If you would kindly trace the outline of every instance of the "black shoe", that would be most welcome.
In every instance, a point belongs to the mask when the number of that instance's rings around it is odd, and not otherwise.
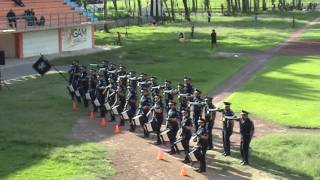
[[[240,165],[245,166],[250,164],[248,162],[244,162]]]
[[[152,143],[155,145],[161,145],[163,143],[157,141],[157,142]]]
[[[194,170],[199,173],[205,172],[205,170],[203,170],[199,168],[199,169]]]
[[[239,163],[242,164],[244,163],[244,160],[243,160]]]
[[[231,156],[231,154],[229,153],[225,153],[224,156]]]
[[[213,150],[213,147],[208,147],[207,150]]]
[[[190,162],[190,160],[183,160],[182,162],[186,164],[189,164]]]
[[[170,151],[169,153],[170,155],[175,154],[176,154],[176,151]]]

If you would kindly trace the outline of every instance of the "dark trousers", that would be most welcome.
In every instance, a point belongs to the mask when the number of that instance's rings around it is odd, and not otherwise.
[[[213,140],[212,136],[213,124],[214,126],[213,122],[209,122],[208,124],[207,122],[208,137],[208,148],[213,148]]]
[[[130,130],[132,131],[136,130],[135,129],[134,123],[132,118],[134,117],[136,110],[135,108],[131,108],[128,110],[128,114],[130,121]]]
[[[176,141],[176,137],[178,129],[178,127],[174,128],[171,128],[169,134],[170,145],[171,151],[175,151],[174,148],[174,142]]]
[[[202,171],[206,171],[206,158],[207,146],[205,145],[201,145],[201,151],[200,166],[200,170]]]
[[[223,144],[224,152],[229,155],[230,155],[230,138],[231,134],[228,130],[224,129],[222,132],[223,138]]]
[[[125,100],[121,100],[120,103],[119,109],[119,113],[122,113],[124,109],[125,104]],[[125,124],[125,120],[121,118],[120,122],[120,126],[124,126]]]
[[[251,139],[249,136],[247,137],[241,137],[240,150],[243,161],[248,163],[249,161],[248,162],[249,151],[249,147]]]
[[[160,143],[161,143],[160,135],[160,131],[163,121],[163,119],[159,119],[161,120],[156,120],[156,126],[154,130],[156,132],[157,136],[157,142]]]
[[[148,119],[147,114],[149,110],[150,109],[143,109],[145,110],[141,110],[142,118],[141,124],[142,126],[143,127],[145,126],[143,125],[148,122]],[[144,137],[149,137],[149,132],[146,132],[148,131],[144,128],[143,129],[144,131]]]
[[[185,155],[185,159],[183,159],[187,162],[190,162],[189,155],[188,156],[189,152],[189,142],[191,137],[190,135],[190,138],[183,138],[181,142],[183,146]]]
[[[193,123],[195,127],[195,133],[198,129],[199,125],[198,126],[198,121],[200,118],[201,112],[199,111],[194,111],[193,119]]]

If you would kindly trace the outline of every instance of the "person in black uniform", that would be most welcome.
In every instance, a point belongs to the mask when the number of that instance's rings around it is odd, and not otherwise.
[[[224,102],[225,108],[223,109],[218,110],[223,113],[223,126],[222,130],[223,144],[224,151],[223,154],[225,156],[229,156],[231,155],[230,148],[230,138],[233,132],[233,124],[234,112],[230,109],[231,103],[229,102]]]
[[[111,107],[115,105],[116,105],[117,102],[115,101],[117,100],[116,97],[117,86],[115,81],[113,80],[115,79],[110,76],[108,80],[109,84],[108,86],[109,94],[108,101]],[[110,116],[112,118],[108,121],[112,122],[116,121],[114,114],[110,112]]]
[[[200,118],[202,110],[202,105],[203,101],[200,96],[201,92],[200,90],[196,89],[194,91],[194,97],[192,98],[192,102],[197,104],[195,105],[190,105],[193,106],[189,108],[193,108],[193,120],[195,127],[195,133],[198,129],[198,123],[197,123]]]
[[[155,143],[156,145],[160,145],[161,144],[160,133],[161,126],[163,122],[163,105],[161,101],[160,96],[157,96],[157,94],[154,98],[155,101],[154,104],[152,108],[154,112],[154,117],[153,121],[155,121],[155,125],[154,130],[156,132],[157,136],[157,141]]]
[[[74,90],[76,90],[78,85],[78,81],[80,76],[80,69],[79,62],[76,60],[74,60],[68,72],[69,76],[69,85],[71,85],[72,86]],[[73,92],[69,91],[70,94],[73,101],[75,98],[75,92]],[[77,99],[78,101],[80,100],[78,99]]]
[[[150,78],[151,84],[150,82],[151,90],[151,96],[153,104],[155,104],[155,96],[159,96],[159,97],[161,101],[160,92],[160,87],[158,83],[157,82],[157,78],[153,76]]]
[[[177,85],[177,89],[179,104],[179,111],[181,116],[182,116],[182,112],[183,110],[187,110],[188,108],[188,100],[184,93],[184,86],[183,84],[179,84]]]
[[[193,127],[192,120],[189,115],[189,112],[187,110],[183,110],[181,111],[182,115],[182,119],[181,123],[182,131],[181,137],[182,135],[182,140],[181,142],[183,146],[185,155],[185,160],[184,158],[183,163],[190,163],[190,160],[188,155],[189,153],[189,143],[192,136],[192,129]]]
[[[241,116],[239,119],[235,119],[240,122],[239,123],[241,137],[240,150],[242,158],[241,165],[248,165],[249,163],[249,146],[254,133],[254,124],[252,120],[248,117],[248,112],[242,109]]]
[[[106,80],[105,82],[104,77],[101,73],[101,76],[100,74],[98,78],[99,80],[97,86],[97,98],[100,104],[99,110],[100,109],[101,118],[105,117],[106,115],[106,110],[104,105],[105,103],[105,92],[106,88],[107,84],[106,86]]]
[[[191,78],[187,77],[184,77],[184,84],[183,93],[185,94],[192,95],[194,90],[193,90]]]
[[[147,74],[143,73],[141,73],[138,79],[138,86],[142,89],[148,89],[149,87],[149,85],[147,81]]]
[[[141,124],[143,128],[144,126],[144,124],[148,122],[148,118],[147,115],[152,105],[152,103],[151,99],[149,95],[148,89],[142,89],[141,91],[142,95],[140,99],[140,105],[139,107],[140,113],[142,116],[142,120]],[[144,137],[149,137],[149,133],[148,133],[145,128],[144,131]]]
[[[208,133],[208,150],[212,150],[213,148],[212,130],[213,129],[216,113],[216,108],[213,104],[212,102],[212,98],[210,97],[206,97],[205,99],[206,105],[204,107],[204,116],[206,122],[206,126]]]
[[[119,113],[123,112],[125,104],[126,104],[126,96],[125,98],[126,93],[126,89],[124,83],[124,79],[119,78],[117,82],[118,83],[117,88],[117,92],[116,90],[118,101],[119,106],[118,109]],[[122,119],[120,121],[120,126],[124,126],[125,125],[125,121],[126,120]]]
[[[95,105],[94,101],[97,97],[97,90],[96,88],[98,84],[98,77],[96,71],[97,70],[92,69],[90,70],[89,85],[89,90],[90,96],[92,100],[91,103],[92,101],[92,107],[93,107],[92,111],[95,113],[97,113],[98,109],[99,108]]]
[[[137,90],[137,86],[138,80],[136,76],[136,72],[134,71],[130,71],[129,74],[129,76],[127,80],[128,85],[129,85],[136,91]]]
[[[81,69],[82,69],[81,71],[81,75],[79,81],[79,91],[81,95],[82,99],[83,102],[85,107],[88,107],[88,100],[86,98],[85,94],[88,92],[89,88],[89,79],[87,75],[88,75],[87,72],[87,68],[84,66],[82,66]]]
[[[137,108],[136,106],[137,96],[136,92],[132,85],[129,84],[128,86],[128,90],[127,99],[126,98],[127,103],[126,107],[128,111],[128,115],[130,119],[130,128],[129,130],[133,132],[135,129],[134,124],[132,120],[132,119],[135,115]]]
[[[217,48],[218,47],[217,42],[217,35],[214,29],[213,28],[211,35],[211,48],[213,48],[214,44]]]
[[[208,146],[208,133],[205,127],[205,120],[201,119],[199,119],[198,124],[199,122],[199,127],[196,133],[197,137],[199,141],[198,140],[198,145],[201,151],[201,157],[199,161],[200,161],[200,168],[195,171],[201,172],[205,172],[206,170],[206,154]]]
[[[174,148],[174,143],[176,140],[176,136],[179,129],[179,124],[180,118],[179,113],[176,108],[176,103],[174,102],[170,102],[169,105],[169,110],[167,115],[167,119],[168,129],[170,129],[170,131],[168,135],[169,137],[170,142],[170,146],[171,150],[170,149],[169,154],[175,154],[176,152]]]
[[[165,82],[163,90],[165,101],[165,106],[167,113],[169,110],[169,103],[173,101],[173,96],[174,98],[171,85],[171,81],[167,80],[165,80]]]

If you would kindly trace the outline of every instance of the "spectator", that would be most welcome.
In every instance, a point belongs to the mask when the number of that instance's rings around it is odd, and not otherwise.
[[[16,28],[17,24],[16,23],[16,16],[12,9],[11,8],[7,14],[7,18],[9,23],[9,25],[11,28]]]
[[[16,4],[21,7],[24,7],[25,6],[23,2],[21,1],[23,0],[13,0],[15,3]]]
[[[120,45],[121,45],[121,40],[122,38],[120,32],[117,32],[117,44]]]
[[[43,16],[41,16],[40,19],[37,24],[40,26],[44,26],[45,24],[45,17]]]
[[[217,42],[217,35],[214,29],[213,28],[211,35],[211,48],[213,48],[214,44],[217,48],[218,47]]]
[[[179,40],[180,42],[184,42],[185,41],[185,37],[183,32],[180,32],[179,35]]]

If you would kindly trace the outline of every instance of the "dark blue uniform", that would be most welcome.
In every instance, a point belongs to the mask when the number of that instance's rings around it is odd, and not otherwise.
[[[215,106],[211,103],[207,103],[204,108],[205,118],[206,123],[205,126],[208,132],[208,149],[212,149],[213,147],[212,131],[213,129],[216,113],[215,111],[209,111],[215,109]]]
[[[248,164],[249,162],[248,158],[249,154],[249,147],[251,140],[252,137],[251,136],[254,130],[254,124],[249,118],[245,120],[244,119],[240,119],[239,123],[240,127],[241,140],[240,149],[242,158],[244,163]]]
[[[135,114],[137,109],[137,104],[136,106],[137,97],[136,92],[133,88],[132,91],[131,89],[127,95],[127,105],[128,115],[130,119],[130,130],[133,131],[134,131],[134,125],[132,119],[133,118]]]
[[[170,129],[169,136],[171,151],[172,153],[175,152],[174,147],[174,142],[176,141],[176,137],[179,127],[179,121],[180,113],[175,109],[177,108],[170,108],[167,115],[168,119],[167,118],[168,124],[168,128]],[[175,119],[176,117],[177,121],[171,120],[174,119]]]
[[[232,120],[225,118],[224,117],[222,133],[223,137],[223,141],[224,153],[226,155],[230,155],[230,136],[232,135],[233,131],[233,120]],[[234,116],[234,112],[231,110],[229,110],[223,109],[222,112],[224,116]]]
[[[206,170],[206,154],[208,146],[208,140],[203,138],[201,138],[201,136],[205,136],[209,134],[208,133],[205,127],[199,127],[196,133],[196,134],[198,137],[199,138],[198,145],[201,151],[201,157],[199,161],[200,161],[200,171],[205,172]]]
[[[89,89],[89,78],[87,77],[87,73],[84,69],[82,73],[79,82],[80,80],[79,91],[82,97],[83,103],[84,101],[84,106],[87,107],[88,107],[88,101],[85,96],[86,92],[87,93]]]
[[[152,108],[155,110],[161,110],[159,111],[162,111],[158,113],[155,111],[154,113],[154,117],[153,121],[155,121],[155,127],[153,127],[153,128],[157,135],[157,143],[160,144],[161,142],[160,136],[160,132],[161,126],[163,122],[163,104],[160,102],[156,102]]]
[[[140,101],[140,105],[139,110],[140,108],[140,113],[142,116],[142,120],[141,125],[144,126],[144,124],[148,122],[148,119],[147,114],[149,111],[152,104],[151,98],[148,96],[142,95]],[[145,128],[144,131],[144,136],[147,137],[149,136],[149,134],[146,130]]]
[[[126,104],[126,99],[125,95],[126,93],[126,89],[124,85],[123,84],[119,84],[118,87],[117,91],[118,89],[117,96],[118,94],[119,108],[118,106],[119,113],[123,112],[125,104]],[[124,126],[125,125],[125,121],[122,119],[121,118],[120,125],[120,126]]]
[[[185,115],[182,119],[181,123],[182,131],[181,137],[182,135],[182,140],[181,142],[183,146],[185,154],[185,157],[184,162],[186,163],[190,162],[189,157],[188,159],[189,149],[189,142],[192,136],[192,131],[193,130],[189,129],[186,128],[192,126],[192,119],[189,117],[185,117]]]
[[[100,108],[101,117],[105,117],[106,111],[104,104],[105,104],[105,96],[104,92],[106,85],[106,81],[103,79],[99,79],[97,87],[97,97],[99,101],[100,105],[99,109]]]
[[[195,126],[195,131],[199,130],[198,129],[198,121],[200,118],[202,107],[201,105],[193,105],[194,109],[193,118],[193,122]],[[200,103],[199,104],[203,102],[203,100],[199,97],[194,97],[192,100],[192,102]]]
[[[169,102],[173,101],[173,97],[175,97],[170,93],[165,93],[165,98],[164,96],[165,100],[165,107],[168,113],[169,109]],[[168,86],[164,88],[163,91],[171,91],[172,89],[172,87],[170,86]]]

